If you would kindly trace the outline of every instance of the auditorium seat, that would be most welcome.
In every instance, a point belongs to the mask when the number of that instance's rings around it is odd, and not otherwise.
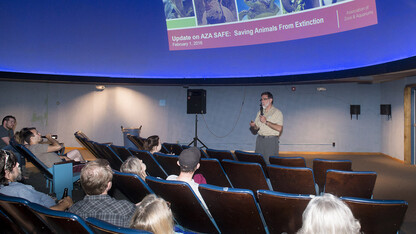
[[[327,170],[325,183],[324,190],[325,193],[330,193],[334,195],[339,197],[344,196],[349,197],[368,198],[368,199],[372,198],[374,188],[377,176],[377,172],[367,171],[345,171],[335,170],[329,169],[331,170]]]
[[[133,146],[136,146],[138,150],[144,150],[144,140],[146,140],[146,139],[139,137],[129,134],[127,134],[127,138],[135,145]]]
[[[269,190],[270,188],[267,182],[265,175],[261,166],[259,163],[243,162],[236,161],[232,160],[224,159],[221,163],[230,181],[234,188],[238,188],[251,189],[254,194],[257,190],[262,189]]]
[[[29,206],[30,202],[25,199],[14,197],[4,195],[0,194],[0,207],[1,211],[5,214],[26,233],[54,233],[48,225],[40,218],[35,214]]]
[[[300,194],[307,194],[316,195],[318,191],[315,186],[315,183],[312,169],[305,167],[290,167],[275,165],[268,165],[267,168],[269,175],[270,182],[272,186],[274,191],[277,191],[285,193]]]
[[[235,160],[231,151],[227,150],[223,150],[209,149],[210,148],[206,149],[206,152],[209,158],[215,158],[219,160],[220,162],[224,159]]]
[[[143,179],[138,176],[139,175],[129,173],[125,173],[117,171],[118,170],[113,170],[114,174],[113,175],[113,186],[122,192],[131,202],[135,204],[141,201],[146,195],[150,194],[154,193],[153,192]]]
[[[349,160],[337,160],[321,159],[317,158],[313,160],[313,169],[315,181],[319,187],[319,192],[322,192],[324,188],[325,181],[326,171],[330,169],[340,170],[347,171],[352,171],[352,162]]]
[[[392,234],[399,233],[401,225],[402,225],[408,205],[407,201],[399,200],[381,200],[345,197],[340,197],[350,208],[355,218],[360,221],[361,227],[361,232],[368,234]]]
[[[143,162],[146,166],[146,170],[147,174],[155,177],[159,177],[164,179],[168,176],[167,174],[161,166],[156,160],[150,152],[142,150],[137,150],[130,148],[129,149],[130,153],[134,156],[138,158],[143,161]]]
[[[163,146],[167,149],[169,154],[180,155],[180,154],[183,150],[182,146],[180,144],[172,143],[162,143]]]
[[[7,216],[0,208],[0,231],[1,229],[2,233],[9,234],[13,234],[18,233],[16,234],[21,234],[25,233],[22,229]]]
[[[98,234],[114,234],[118,233],[125,234],[150,234],[152,233],[147,231],[141,230],[128,228],[117,226],[101,220],[91,217],[90,217],[86,219],[87,226],[88,225],[93,231],[93,233]]]
[[[65,233],[70,234],[74,233],[81,234],[92,234],[93,232],[88,226],[82,218],[75,214],[68,212],[52,210],[43,206],[34,203],[30,203],[29,206],[37,216],[41,218],[51,229],[54,233],[65,234]]]
[[[238,161],[246,162],[250,162],[259,163],[262,167],[266,177],[267,178],[269,177],[267,171],[266,163],[262,155],[258,153],[254,153],[242,151],[240,150],[236,150],[234,153]]]
[[[131,155],[132,157],[132,155],[128,149],[126,147],[122,146],[110,145],[111,151],[112,149],[123,162],[127,160]]]
[[[110,144],[104,144],[96,142],[92,142],[93,145],[98,152],[99,156],[99,158],[106,159],[109,163],[111,168],[117,170],[119,170],[123,162],[123,160],[113,151],[111,149],[109,145]]]
[[[218,160],[219,159],[211,158],[201,158],[200,164],[200,168],[194,173],[199,173],[203,175],[205,178],[208,184],[214,185],[222,187],[232,187],[232,185],[230,181],[223,168]]]
[[[311,200],[311,196],[307,195],[302,195],[283,193],[274,191],[260,190],[257,193],[259,204],[270,233],[284,233],[293,234],[297,232],[302,226],[302,215],[310,200]]]
[[[247,189],[243,189],[227,188],[210,185],[200,185],[199,190],[211,214],[222,233],[267,233],[263,217],[260,211],[254,195],[252,191]]]
[[[200,150],[201,156],[201,158],[208,158],[208,157],[206,153],[201,147],[196,147]],[[183,150],[187,149],[191,147],[192,147],[194,146],[186,145],[181,145],[181,146]]]
[[[92,154],[97,158],[97,153],[93,147],[92,147],[90,142],[87,141],[91,141],[82,131],[78,131],[74,133],[75,138],[79,141],[84,148],[85,148]]]
[[[270,156],[269,158],[270,164],[283,166],[292,167],[306,167],[305,157],[288,157],[274,156]]]
[[[200,147],[197,148],[200,150],[201,154],[201,158],[209,158],[206,152]]]
[[[178,164],[178,156],[176,155],[170,155],[158,152],[155,152],[153,155],[156,160],[162,167],[168,175],[179,175],[180,169],[179,165]]]
[[[54,164],[53,167],[49,168],[41,161],[28,149],[24,146],[16,143],[15,141],[11,141],[11,145],[26,159],[34,165],[45,177],[47,182],[46,187],[49,187],[50,193],[55,193],[56,197],[62,197],[62,196],[66,187],[68,190],[68,194],[72,197],[73,183],[80,179],[80,172],[73,173],[73,165],[72,161],[64,161]]]
[[[219,233],[217,225],[201,202],[187,183],[182,181],[169,181],[160,179],[150,176],[146,177],[146,181],[149,186],[156,194],[164,199],[171,204],[171,209],[178,224],[187,229],[198,232],[207,233]]]

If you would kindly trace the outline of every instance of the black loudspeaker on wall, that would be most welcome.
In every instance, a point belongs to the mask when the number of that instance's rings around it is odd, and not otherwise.
[[[352,116],[355,115],[356,115],[356,119],[358,119],[358,115],[360,115],[360,105],[350,105],[350,112],[351,118],[352,120]]]
[[[380,115],[387,115],[388,119],[392,118],[391,117],[391,104],[381,104],[380,107]]]
[[[381,104],[380,107],[380,115],[391,115],[391,104]]]
[[[206,114],[206,90],[202,89],[188,89],[187,92],[187,114]]]

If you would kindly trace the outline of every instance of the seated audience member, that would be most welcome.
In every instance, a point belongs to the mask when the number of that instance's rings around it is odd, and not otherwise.
[[[144,150],[148,151],[153,154],[154,152],[158,152],[160,151],[162,146],[161,145],[159,137],[156,135],[152,135],[154,136],[149,136],[144,142],[143,149],[144,147]]]
[[[8,150],[13,152],[15,155],[22,169],[25,164],[25,159],[10,145],[10,141],[14,138],[15,138],[14,129],[16,125],[16,119],[14,116],[8,115],[3,118],[2,122],[2,126],[0,126],[0,139],[1,137],[0,144],[0,149]]]
[[[198,189],[199,184],[194,181],[193,177],[196,170],[200,167],[200,162],[199,164],[201,154],[199,149],[195,147],[191,147],[182,151],[183,152],[179,155],[179,159],[177,163],[178,164],[180,168],[180,172],[179,176],[175,175],[169,175],[166,180],[174,180],[183,181],[189,184],[192,189],[204,206],[207,207]]]
[[[144,181],[146,176],[146,166],[141,160],[136,157],[131,156],[125,161],[124,161],[120,168],[120,171],[126,173],[131,173],[140,176]]]
[[[1,137],[0,144],[0,149],[4,149],[6,147],[10,145],[10,141],[14,136],[14,128],[16,124],[16,119],[14,116],[8,115],[9,116],[5,116],[2,121],[2,126],[0,126],[0,139]]]
[[[0,166],[1,170],[0,175],[0,193],[9,196],[17,197],[22,198],[34,203],[48,207],[51,209],[63,211],[70,207],[73,203],[72,199],[68,196],[56,203],[54,199],[48,195],[40,192],[36,191],[32,186],[23,184],[15,181],[20,179],[21,175],[21,171],[19,165],[15,156],[11,151],[0,150]]]
[[[331,194],[326,193],[321,196],[314,197],[309,203],[302,216],[303,224],[302,228],[296,233],[301,234],[359,234],[361,227],[359,221],[355,219],[350,209],[342,200]]]
[[[75,203],[69,210],[69,211],[78,215],[85,219],[85,218],[92,217],[108,222],[114,225],[125,227],[129,227],[129,223],[135,211],[136,205],[126,200],[117,200],[109,196],[108,193],[112,186],[113,172],[109,165],[108,161],[104,159],[98,159],[88,163],[82,168],[80,180],[82,187],[86,195],[82,200]]]
[[[138,229],[143,230],[149,231],[155,234],[174,234],[174,222],[172,212],[167,203],[164,199],[160,198],[153,194],[149,194],[138,204],[135,212],[131,220],[130,224],[130,228]]]
[[[54,152],[59,150],[63,147],[59,142],[52,138],[50,134],[47,134],[45,137],[49,140],[50,144],[42,144],[42,137],[40,133],[34,128],[25,128],[20,131],[21,141],[25,142],[28,144],[27,148],[41,161],[48,167],[52,167],[54,163],[58,162],[62,162],[62,160],[68,161],[72,160],[80,162],[84,162],[85,161],[82,156],[78,150],[73,150],[68,152],[66,156],[60,156]]]

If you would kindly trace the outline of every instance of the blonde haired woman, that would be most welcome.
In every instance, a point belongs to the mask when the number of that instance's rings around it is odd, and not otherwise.
[[[130,224],[130,228],[132,228],[149,231],[155,234],[170,234],[174,233],[174,225],[173,216],[171,211],[166,201],[160,198],[153,194],[150,194],[145,197],[137,206],[136,210],[131,220]]]
[[[120,168],[120,171],[126,173],[131,173],[140,176],[144,181],[146,176],[146,166],[141,160],[136,157],[131,156],[125,161],[123,163]]]
[[[327,193],[313,198],[309,203],[302,216],[303,222],[303,227],[296,233],[301,234],[359,234],[361,227],[359,221],[355,219],[349,207],[340,199],[331,194]]]

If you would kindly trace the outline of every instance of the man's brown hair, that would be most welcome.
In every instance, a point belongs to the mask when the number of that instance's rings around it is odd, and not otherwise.
[[[100,195],[106,190],[108,183],[112,181],[113,173],[111,169],[107,160],[103,159],[98,159],[88,163],[82,168],[80,180],[81,180],[81,185],[87,195]]]

